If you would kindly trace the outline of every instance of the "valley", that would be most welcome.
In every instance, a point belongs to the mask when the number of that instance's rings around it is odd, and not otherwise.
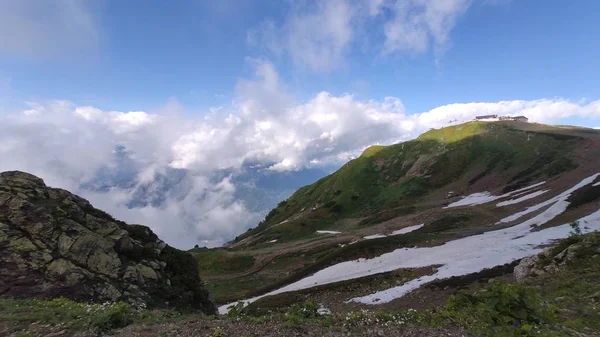
[[[151,310],[104,307],[77,314],[89,323],[72,323],[61,302],[33,302],[6,298],[0,305],[0,331],[32,331],[33,336],[55,331],[55,324],[36,332],[31,327],[34,321],[15,322],[20,306],[44,317],[57,313],[69,328],[84,337],[100,328],[120,336],[178,335],[237,336],[242,328],[247,336],[339,336],[465,336],[469,335],[510,336],[591,336],[600,331],[600,314],[597,295],[598,234],[600,230],[600,130],[507,121],[493,122],[472,122],[429,131],[413,140],[389,146],[373,146],[329,176],[300,189],[270,212],[259,224],[220,248],[196,248],[189,250],[190,258],[178,257],[182,261],[196,263],[201,281],[190,277],[191,266],[186,265],[185,278],[179,278],[186,286],[211,295],[202,308],[218,308],[219,316],[203,315],[162,303]],[[47,207],[59,207],[51,213],[60,218],[69,203],[44,202],[39,179],[11,172],[7,176],[6,201],[21,198],[15,189],[31,189],[31,202]],[[155,283],[167,290],[180,271],[172,265],[165,276],[159,267],[157,279],[146,270],[135,281],[119,267],[110,282],[121,282],[117,277],[126,277],[127,283],[118,287],[147,286]],[[87,206],[87,202],[70,196],[91,215],[66,215],[88,227],[92,217],[100,217],[125,229],[129,226]],[[5,219],[13,219],[19,204],[12,200]],[[114,321],[112,309],[128,319]],[[63,281],[45,276],[53,287]],[[116,253],[133,254],[117,244]],[[12,246],[15,256],[27,254]],[[141,268],[154,263],[140,259]],[[509,309],[495,304],[508,300]],[[514,310],[525,310],[523,316],[514,316]],[[66,302],[71,309],[83,304]],[[120,263],[132,263],[127,254]],[[503,319],[512,324],[511,328],[504,328]],[[130,301],[127,295],[113,299]]]

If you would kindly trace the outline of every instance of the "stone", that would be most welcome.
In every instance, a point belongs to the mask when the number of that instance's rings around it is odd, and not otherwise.
[[[110,277],[115,278],[118,276],[118,272],[121,265],[121,262],[116,253],[112,252],[107,253],[101,250],[94,250],[90,255],[86,263],[90,268],[90,270]]]
[[[147,226],[126,224],[95,208],[86,200],[61,189],[47,187],[41,179],[22,171],[0,172],[0,259],[2,266],[0,277],[0,293],[4,296],[15,298],[49,298],[66,297],[74,300],[101,302],[122,300],[138,307],[173,307],[186,310],[195,309],[208,314],[217,313],[214,301],[204,286],[198,274],[197,263],[190,254],[171,247],[158,238]]]
[[[70,261],[61,258],[53,261],[47,266],[46,273],[47,277],[59,283],[63,286],[75,286],[86,278],[86,273],[83,269],[78,267]]]
[[[152,268],[145,265],[141,265],[139,268],[139,271],[142,276],[143,277],[147,279],[156,280],[158,279],[158,275],[156,273]]]

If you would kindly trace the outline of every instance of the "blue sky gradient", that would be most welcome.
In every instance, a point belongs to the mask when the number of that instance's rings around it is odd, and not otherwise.
[[[457,18],[455,27],[451,31],[447,49],[437,62],[433,47],[422,53],[411,51],[382,54],[383,34],[381,27],[386,14],[364,23],[361,34],[345,48],[342,64],[320,71],[293,62],[285,55],[275,55],[264,47],[248,44],[248,32],[259,28],[264,21],[284,22],[294,8],[293,4],[275,1],[227,1],[219,2],[188,0],[169,3],[158,1],[108,1],[88,7],[98,36],[96,43],[58,51],[48,55],[33,52],[29,55],[4,49],[0,56],[0,76],[10,81],[14,105],[24,100],[67,99],[109,110],[152,110],[166,103],[169,98],[175,97],[186,106],[203,109],[230,103],[238,78],[251,72],[246,59],[267,57],[273,62],[293,93],[304,100],[323,90],[334,94],[351,93],[364,98],[382,99],[387,96],[400,97],[409,112],[422,112],[447,103],[563,97],[570,99],[597,98],[599,88],[593,72],[600,68],[600,47],[594,41],[600,34],[600,27],[595,16],[600,10],[600,3],[593,1],[578,1],[567,4],[563,1],[473,1],[466,12]]]

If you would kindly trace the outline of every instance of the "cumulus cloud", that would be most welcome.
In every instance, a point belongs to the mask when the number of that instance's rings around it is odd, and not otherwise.
[[[0,48],[0,52],[19,56],[36,57],[41,55],[45,56],[68,52],[69,53],[85,51],[96,46],[99,40],[99,34],[94,16],[90,7],[91,3],[83,0],[44,1],[28,0],[21,0],[17,1],[0,1]]]
[[[283,24],[278,25],[268,19],[258,27],[250,30],[248,34],[248,42],[252,45],[265,45],[268,49],[277,54],[284,52],[288,54],[296,64],[306,66],[314,70],[327,70],[337,66],[343,61],[344,54],[354,36],[353,21],[357,15],[356,7],[345,0],[334,0],[318,1],[308,4],[301,2],[292,2],[290,11]]]
[[[174,98],[155,112],[133,111],[105,111],[67,101],[29,102],[27,109],[0,116],[0,157],[0,170],[24,170],[44,178],[49,185],[68,189],[89,199],[93,204],[128,222],[149,225],[170,244],[186,249],[196,244],[218,245],[232,238],[258,222],[262,214],[239,199],[237,191],[252,189],[246,182],[236,182],[236,174],[248,169],[277,173],[320,167],[338,166],[373,144],[388,144],[411,138],[430,128],[446,126],[450,120],[467,121],[480,114],[525,115],[534,121],[550,123],[571,117],[589,118],[596,126],[600,116],[600,101],[576,102],[560,99],[449,104],[418,114],[407,114],[400,99],[391,97],[381,100],[361,100],[349,94],[336,96],[326,92],[321,92],[301,103],[284,90],[276,70],[270,62],[253,60],[257,75],[249,79],[240,80],[236,88],[236,98],[233,104],[194,118],[180,113],[183,108]]]
[[[404,51],[425,52],[432,43],[438,55],[442,53],[447,46],[450,34],[456,23],[457,18],[466,11],[471,4],[471,0],[398,0],[381,3],[381,6],[392,12],[393,17],[384,26],[385,39],[384,50],[387,53],[398,51]]]
[[[459,17],[466,12],[471,5],[472,0],[362,0],[358,1],[342,0],[332,0],[307,3],[302,1],[292,1],[288,15],[281,25],[269,19],[249,31],[247,40],[250,45],[265,47],[277,56],[286,54],[298,65],[306,66],[316,71],[327,71],[344,64],[344,56],[357,40],[362,40],[361,46],[369,45],[386,55],[403,52],[422,53],[433,47],[438,61],[449,45],[450,35]],[[379,41],[379,36],[383,36],[383,41]]]

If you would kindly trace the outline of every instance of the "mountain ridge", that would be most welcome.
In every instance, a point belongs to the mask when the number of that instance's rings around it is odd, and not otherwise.
[[[258,226],[239,236],[228,247],[248,247],[261,242],[299,237],[288,231],[297,231],[298,227],[290,229],[291,223],[301,222],[307,235],[316,230],[344,229],[343,220],[358,221],[360,225],[352,228],[365,227],[391,219],[399,215],[413,213],[418,209],[424,210],[441,205],[440,201],[452,200],[469,191],[483,190],[502,186],[503,193],[524,186],[529,183],[551,178],[575,168],[580,162],[575,150],[600,134],[594,129],[558,127],[518,122],[471,122],[428,131],[413,140],[388,146],[373,146],[368,148],[357,158],[345,164],[336,172],[298,190],[289,198],[270,211]],[[284,228],[276,231],[275,227]]]

